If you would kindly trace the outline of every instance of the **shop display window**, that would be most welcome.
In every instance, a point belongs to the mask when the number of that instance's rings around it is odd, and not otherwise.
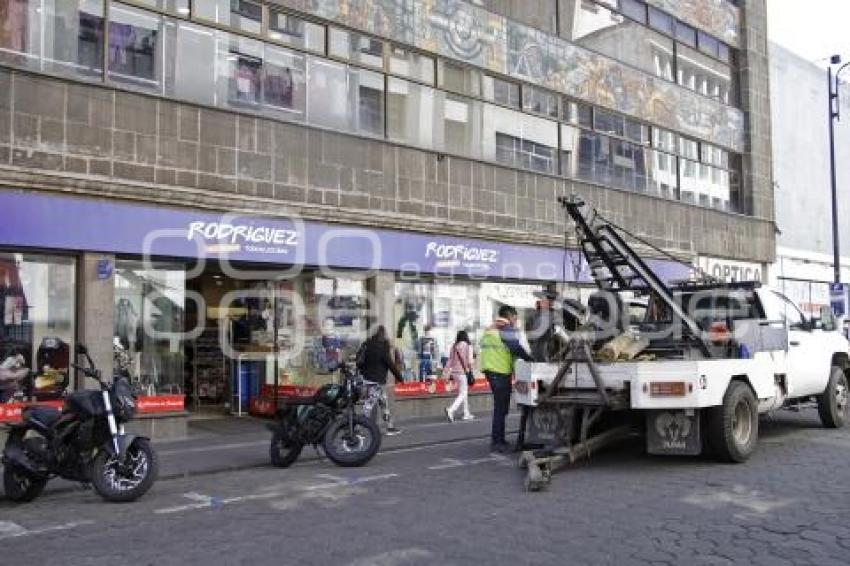
[[[146,266],[139,262],[117,261],[115,272],[113,343],[116,369],[128,370],[132,382],[143,394],[150,395],[167,393],[182,394],[184,378],[184,356],[182,334],[185,328],[185,268],[180,264],[166,264]]]
[[[465,282],[447,282],[436,281],[427,283],[397,282],[395,286],[394,329],[394,345],[399,351],[404,362],[402,370],[405,381],[426,381],[440,378],[458,330],[467,331],[473,343],[473,350],[478,353],[477,344],[483,331],[490,326],[502,305],[512,305],[519,311],[519,329],[525,328],[525,321],[533,316],[537,299],[533,293],[542,289],[541,285]]]
[[[72,373],[69,369],[75,342],[75,264],[74,259],[30,254],[0,253],[0,403],[12,401],[60,399],[71,382]]]

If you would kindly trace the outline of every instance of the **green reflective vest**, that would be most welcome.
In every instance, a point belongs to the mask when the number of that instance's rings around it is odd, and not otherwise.
[[[512,354],[502,340],[498,329],[494,328],[490,328],[485,331],[480,340],[480,364],[482,372],[490,372],[508,375],[513,373],[514,360]]]

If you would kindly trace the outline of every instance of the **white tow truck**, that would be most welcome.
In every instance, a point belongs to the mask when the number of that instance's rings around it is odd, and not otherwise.
[[[728,284],[705,279],[669,285],[661,281],[622,238],[619,229],[595,214],[588,221],[579,198],[562,199],[562,204],[577,225],[577,239],[602,295],[609,301],[607,330],[616,329],[599,340],[599,324],[586,324],[594,316],[585,312],[584,325],[569,335],[558,359],[540,363],[517,362],[515,392],[522,413],[520,441],[523,450],[519,464],[527,470],[526,488],[538,491],[548,483],[553,471],[612,441],[639,434],[645,441],[650,454],[697,455],[707,450],[726,462],[743,462],[754,452],[758,440],[759,414],[815,400],[824,427],[843,427],[848,417],[848,376],[850,361],[848,342],[828,316],[817,322],[807,319],[793,303],[778,292],[755,283]],[[627,325],[612,319],[627,312],[619,296],[623,293],[647,295],[649,307],[642,322]],[[628,334],[640,352],[625,359],[599,361],[600,348],[614,336]]]

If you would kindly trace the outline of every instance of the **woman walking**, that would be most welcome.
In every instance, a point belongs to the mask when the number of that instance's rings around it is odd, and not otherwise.
[[[461,330],[457,334],[444,370],[444,379],[453,378],[458,388],[458,395],[450,407],[445,408],[447,417],[450,422],[454,421],[457,410],[462,407],[463,411],[462,420],[473,420],[474,416],[469,411],[468,393],[469,387],[468,376],[474,376],[472,369],[473,357],[472,347],[467,331]]]

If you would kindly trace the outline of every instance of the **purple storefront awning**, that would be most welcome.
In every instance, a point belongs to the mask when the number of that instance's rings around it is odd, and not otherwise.
[[[296,218],[267,218],[98,199],[6,190],[0,192],[0,245],[59,250],[88,251],[165,257],[196,258],[264,263],[284,266],[297,265],[366,269],[518,280],[591,282],[589,274],[577,251],[463,238],[303,221]],[[686,279],[690,273],[684,265],[652,259],[649,263],[664,280]]]

